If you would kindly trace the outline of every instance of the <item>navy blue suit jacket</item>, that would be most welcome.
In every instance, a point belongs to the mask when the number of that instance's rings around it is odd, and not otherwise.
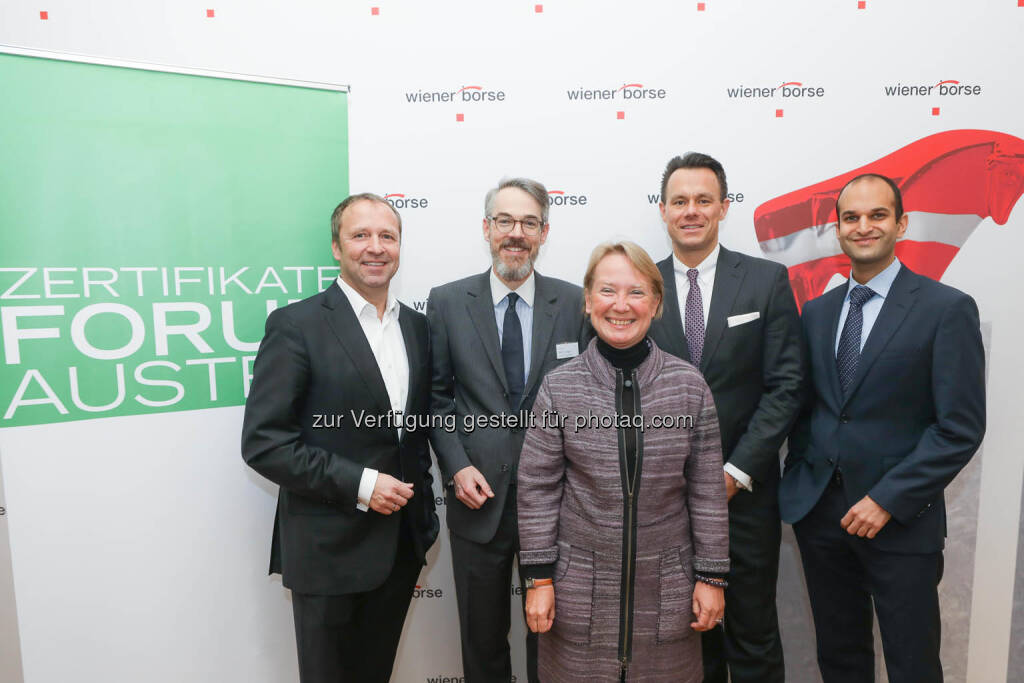
[[[902,265],[864,346],[853,383],[845,398],[839,382],[834,351],[839,317],[847,287],[838,287],[805,304],[802,325],[810,356],[811,376],[808,403],[790,438],[790,450],[780,488],[780,513],[785,522],[796,523],[814,507],[837,467],[842,468],[844,492],[851,506],[867,494],[894,517],[872,541],[881,549],[898,552],[934,552],[943,549],[946,527],[943,491],[979,448],[985,429],[984,353],[975,301],[963,292],[914,273]]]

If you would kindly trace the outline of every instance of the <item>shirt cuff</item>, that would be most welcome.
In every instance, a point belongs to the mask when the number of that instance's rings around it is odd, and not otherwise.
[[[549,564],[527,565],[520,565],[519,569],[521,576],[524,580],[528,578],[538,579],[553,578],[555,570],[555,563],[547,563]]]
[[[364,512],[368,510],[369,503],[373,493],[376,481],[378,475],[378,471],[370,468],[364,468],[358,489],[356,509]]]
[[[753,491],[753,482],[752,478],[741,470],[730,463],[725,463],[724,468],[725,472],[731,475],[736,481],[738,487],[751,492]]]

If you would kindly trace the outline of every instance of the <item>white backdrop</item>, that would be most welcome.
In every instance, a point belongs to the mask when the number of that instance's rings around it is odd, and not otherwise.
[[[967,127],[1024,136],[1020,64],[1024,8],[1020,1],[822,0],[731,1],[391,2],[156,1],[34,2],[7,0],[0,7],[0,43],[108,57],[350,85],[351,189],[424,200],[402,209],[405,228],[397,294],[405,303],[423,302],[431,286],[486,269],[489,257],[479,228],[484,194],[502,175],[531,175],[578,202],[552,207],[550,236],[537,265],[543,273],[579,282],[591,246],[610,237],[628,236],[661,258],[670,250],[652,196],[667,158],[689,150],[706,151],[724,162],[735,199],[720,236],[726,246],[760,256],[752,215],[761,203],[861,166],[932,133]],[[137,451],[143,435],[167,432],[167,415],[107,419],[0,431],[6,531],[9,535],[18,632],[1,636],[19,644],[24,681],[297,681],[289,597],[277,579],[265,577],[275,490],[243,466],[237,451],[240,407],[174,415],[189,422],[156,447]],[[989,426],[983,454],[955,484],[943,601],[947,681],[1020,681],[1024,672],[1007,672],[1023,470],[1015,433],[1021,414],[1015,398],[1024,374],[1015,354],[1024,344],[1017,285],[1024,244],[1024,212],[1019,205],[1003,227],[985,219],[962,247],[941,279],[977,298],[989,345]],[[393,679],[399,681],[458,680],[461,670],[447,540],[444,533],[420,582]],[[795,549],[784,541],[780,601],[790,680],[815,680],[811,634]],[[886,96],[886,85],[934,85],[946,79],[981,88],[976,96]],[[821,89],[816,97],[729,97],[730,88],[772,88],[790,82]],[[572,99],[578,89],[616,91],[613,99]],[[421,101],[420,92],[455,92],[454,101]],[[521,622],[516,624],[516,674],[522,680]],[[465,92],[486,100],[462,102]],[[621,99],[642,90],[648,97]]]

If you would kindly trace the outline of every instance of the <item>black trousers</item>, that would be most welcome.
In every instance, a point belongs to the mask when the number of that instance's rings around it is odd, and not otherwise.
[[[467,540],[453,533],[450,536],[453,569],[460,623],[461,648],[465,683],[506,683],[512,680],[511,658],[508,637],[511,624],[511,586],[513,566],[519,547],[516,505],[516,487],[512,486],[507,497],[501,520],[495,535],[489,543],[481,544]],[[537,682],[537,634],[528,631],[526,640],[527,678],[532,683]]]
[[[943,677],[939,655],[941,627],[937,589],[943,570],[942,553],[904,554],[879,550],[872,541],[849,535],[838,524],[855,501],[848,501],[841,487],[833,480],[809,515],[793,526],[800,550],[816,629],[818,662],[824,683],[861,683],[874,681],[873,605],[878,618],[888,678],[891,683],[942,683]]]
[[[785,683],[785,667],[776,606],[776,595],[781,537],[781,525],[778,508],[777,482],[756,485],[753,492],[740,491],[729,503],[730,568],[726,593],[726,609],[722,625],[702,634],[702,649],[705,683]]]
[[[395,562],[391,573],[382,585],[368,592],[342,595],[312,595],[293,592],[292,597],[300,677],[301,683],[387,683],[390,678],[406,615],[422,565],[415,555],[412,542],[403,520]]]

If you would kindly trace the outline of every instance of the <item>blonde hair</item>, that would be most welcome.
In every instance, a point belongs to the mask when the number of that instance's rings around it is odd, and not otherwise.
[[[658,305],[653,318],[660,318],[663,312],[664,294],[664,284],[662,276],[657,266],[645,250],[634,242],[628,241],[604,242],[596,247],[590,257],[584,277],[583,287],[585,291],[589,293],[593,285],[594,273],[598,264],[607,256],[614,254],[620,254],[625,256],[635,270],[650,281],[652,288],[652,294],[658,298]]]

